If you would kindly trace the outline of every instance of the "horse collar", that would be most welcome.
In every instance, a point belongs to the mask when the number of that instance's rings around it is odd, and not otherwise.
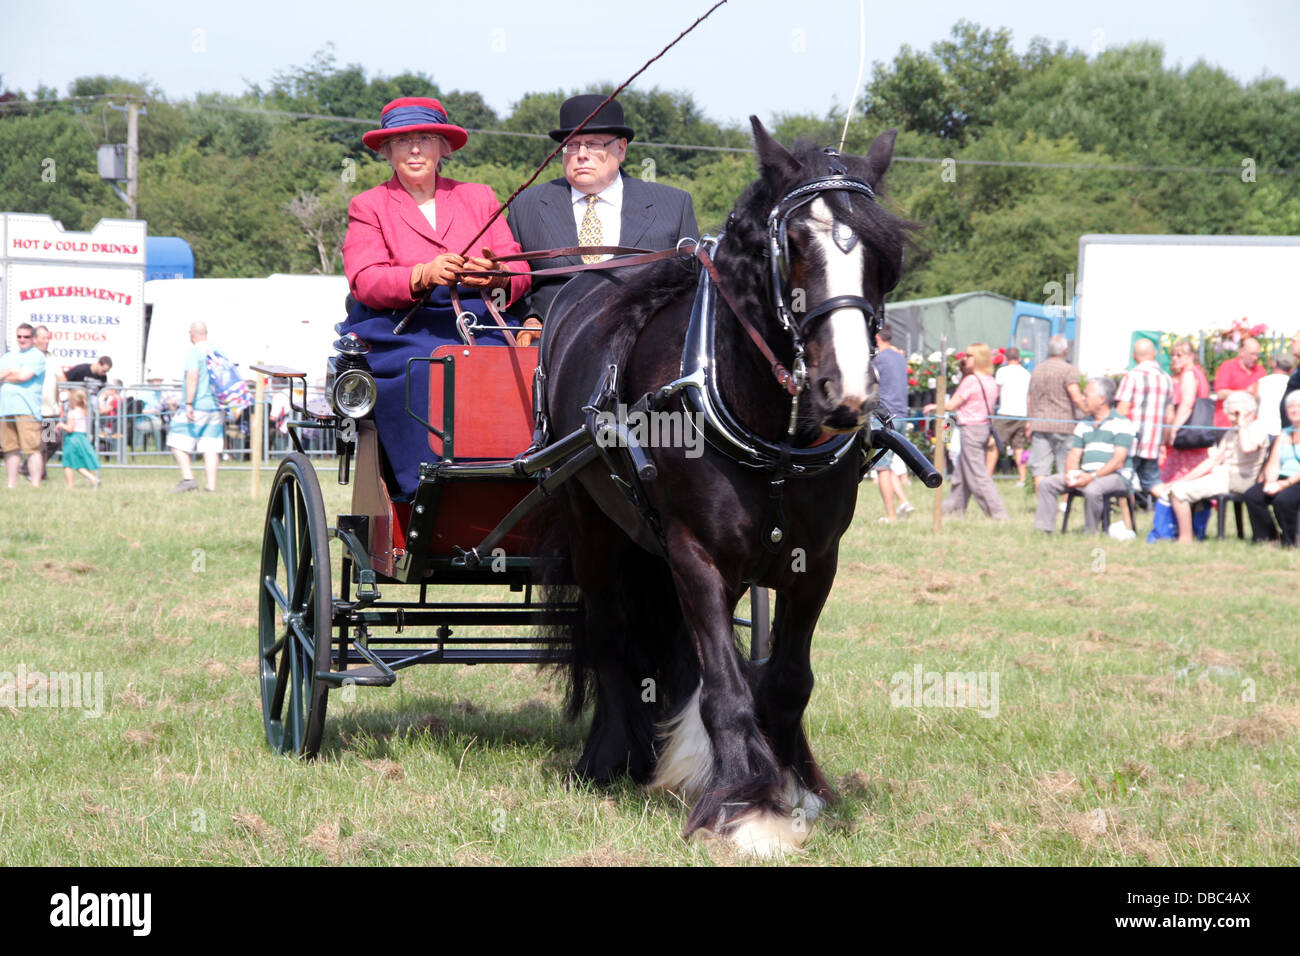
[[[679,391],[688,410],[698,413],[706,440],[720,453],[746,467],[792,475],[814,474],[838,464],[854,445],[859,432],[836,435],[807,448],[794,448],[785,442],[774,442],[757,435],[736,419],[727,406],[718,387],[715,355],[717,291],[707,271],[702,270],[685,338],[680,378],[661,389],[654,400],[659,407]]]

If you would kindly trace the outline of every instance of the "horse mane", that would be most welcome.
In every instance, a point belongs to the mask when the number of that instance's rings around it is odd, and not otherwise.
[[[633,276],[611,299],[600,315],[597,323],[604,326],[595,332],[596,339],[605,341],[609,363],[624,368],[634,346],[652,316],[680,300],[694,294],[700,266],[699,260],[692,256],[671,259],[638,268]]]
[[[798,184],[827,174],[826,156],[819,146],[804,140],[797,140],[791,152],[798,161],[798,173],[780,175],[768,168],[746,188],[732,210],[718,251],[758,280],[738,292],[743,306],[753,305],[765,313],[772,311],[769,270],[766,265],[767,217],[775,203]],[[608,361],[624,368],[634,345],[653,316],[695,292],[700,266],[699,259],[685,257],[643,267],[613,296],[601,314],[598,339],[606,342]],[[893,289],[901,275],[905,248],[918,225],[890,212],[879,202],[871,202],[855,196],[850,204],[836,203],[836,215],[874,249],[878,272],[877,280],[882,293]],[[868,182],[879,197],[885,196],[879,177],[873,175],[866,158],[842,154],[840,158],[852,176]]]

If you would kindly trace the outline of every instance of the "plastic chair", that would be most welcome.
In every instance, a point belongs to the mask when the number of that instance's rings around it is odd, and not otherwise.
[[[1104,534],[1109,531],[1111,509],[1113,504],[1120,501],[1127,501],[1129,509],[1130,519],[1133,525],[1132,529],[1136,534],[1136,500],[1132,489],[1126,491],[1108,492],[1102,495],[1103,510],[1101,530]],[[1074,499],[1083,497],[1082,490],[1072,488],[1067,490],[1066,508],[1062,520],[1061,533],[1066,533]]]

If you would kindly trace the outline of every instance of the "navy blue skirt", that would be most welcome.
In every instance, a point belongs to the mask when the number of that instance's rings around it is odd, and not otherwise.
[[[373,413],[382,446],[394,473],[398,488],[389,490],[405,499],[413,495],[419,483],[419,464],[439,459],[429,446],[429,431],[406,411],[408,360],[415,357],[428,358],[438,346],[462,344],[447,288],[439,286],[430,294],[427,305],[415,313],[400,336],[393,331],[408,310],[376,310],[357,302],[342,326],[344,333],[354,332],[372,348],[366,358],[378,389],[378,403]],[[410,365],[410,407],[423,417],[428,418],[429,362],[415,362]],[[481,319],[486,313],[486,307],[477,291],[460,290],[461,306]],[[476,344],[507,344],[503,334],[496,330],[475,333]]]

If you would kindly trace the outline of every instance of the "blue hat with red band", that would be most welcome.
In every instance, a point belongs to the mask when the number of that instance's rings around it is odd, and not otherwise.
[[[468,133],[462,128],[449,123],[446,111],[438,100],[424,97],[406,97],[393,100],[384,107],[381,113],[381,128],[363,134],[363,144],[372,149],[378,151],[383,142],[392,136],[422,132],[434,133],[444,137],[453,151],[463,148],[468,138]]]

